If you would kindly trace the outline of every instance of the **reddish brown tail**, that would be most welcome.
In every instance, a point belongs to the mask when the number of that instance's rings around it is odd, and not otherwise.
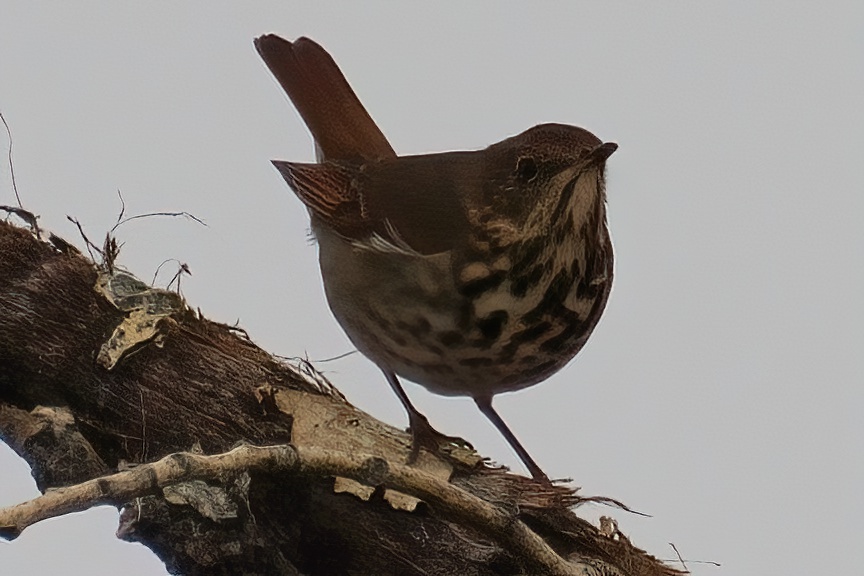
[[[265,35],[256,39],[254,43],[258,52],[294,104],[313,135],[324,157],[330,159],[382,158],[394,157],[395,153],[386,138],[364,107],[332,58],[322,47],[310,39],[301,37],[292,43],[276,35]]]

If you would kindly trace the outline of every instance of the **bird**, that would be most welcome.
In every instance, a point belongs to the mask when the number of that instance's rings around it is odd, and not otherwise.
[[[334,316],[356,348],[380,368],[408,414],[412,441],[409,463],[415,461],[421,449],[436,451],[446,436],[437,431],[412,403],[400,383],[400,376],[444,396],[468,396],[505,438],[535,480],[549,484],[549,479],[492,406],[493,396],[539,384],[568,364],[584,346],[606,307],[613,280],[613,249],[607,223],[605,182],[606,162],[618,147],[577,126],[552,123],[540,124],[480,150],[397,156],[330,56],[320,45],[305,37],[292,42],[271,34],[255,39],[256,49],[298,110],[315,139],[318,163],[272,161],[275,167],[309,211],[327,301]]]

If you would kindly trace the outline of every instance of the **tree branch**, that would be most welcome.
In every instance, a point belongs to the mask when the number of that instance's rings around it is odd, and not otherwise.
[[[39,521],[105,504],[118,505],[145,496],[158,494],[166,487],[195,480],[215,482],[227,477],[245,472],[262,472],[277,474],[302,471],[324,477],[342,476],[375,486],[382,485],[417,496],[432,505],[439,513],[470,526],[503,548],[513,550],[544,574],[568,576],[587,574],[583,567],[565,562],[540,537],[512,515],[469,493],[411,466],[390,464],[377,457],[310,448],[298,450],[288,445],[261,447],[242,445],[226,453],[208,456],[189,453],[175,453],[155,462],[72,486],[51,490],[33,500],[0,510],[0,536],[13,539],[29,526]]]
[[[626,538],[613,538],[573,514],[569,507],[584,500],[565,486],[548,487],[485,465],[477,455],[455,449],[439,458],[424,452],[416,466],[406,466],[410,437],[355,408],[307,365],[298,366],[270,355],[228,326],[207,320],[173,293],[153,289],[121,270],[97,267],[59,238],[44,243],[28,231],[0,221],[0,437],[29,461],[44,496],[1,512],[7,538],[42,518],[101,502],[123,507],[119,536],[151,547],[174,573],[359,574],[671,574],[675,571],[631,545]]]

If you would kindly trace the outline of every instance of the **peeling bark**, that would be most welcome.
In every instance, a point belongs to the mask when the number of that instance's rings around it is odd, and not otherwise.
[[[541,573],[604,574],[671,574],[675,571],[634,547],[618,531],[601,531],[572,513],[580,498],[566,487],[548,488],[522,477],[486,467],[477,456],[455,447],[440,460],[430,454],[415,468],[404,467],[410,436],[376,420],[354,407],[307,366],[297,366],[268,354],[232,328],[203,318],[179,299],[132,282],[117,271],[95,265],[61,240],[43,242],[28,230],[0,221],[0,437],[30,464],[40,490],[74,486],[94,488],[78,507],[101,499],[122,508],[118,537],[148,545],[176,574],[426,574],[506,575]],[[383,463],[383,468],[354,473],[350,467],[228,465],[218,473],[199,475],[191,464],[174,476],[161,476],[156,461],[176,452],[211,455],[224,455],[240,444],[267,446],[291,444],[297,454],[334,453]],[[552,553],[548,564],[513,544],[513,536],[523,530]],[[111,481],[135,476],[147,489],[118,492]],[[429,492],[399,480],[399,473],[416,474],[439,492]],[[0,527],[8,538],[18,533],[9,522],[10,509],[0,510]],[[454,494],[481,508],[453,508],[447,499]],[[129,293],[105,289],[106,281],[122,280]],[[492,514],[489,526],[477,523],[483,509]],[[48,505],[36,498],[30,506]],[[61,493],[52,501],[64,504]]]

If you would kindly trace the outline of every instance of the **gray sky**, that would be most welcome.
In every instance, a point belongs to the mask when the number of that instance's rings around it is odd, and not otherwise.
[[[694,574],[857,574],[864,501],[862,347],[864,135],[864,12],[859,3],[574,3],[307,3],[41,3],[4,1],[0,20],[0,107],[12,127],[18,188],[26,207],[40,214],[42,225],[77,241],[66,214],[77,216],[96,239],[115,222],[121,190],[129,213],[186,210],[207,221],[207,228],[180,219],[140,220],[121,227],[122,264],[148,282],[163,259],[177,258],[193,270],[182,286],[189,303],[217,321],[242,323],[259,345],[276,353],[324,359],[352,349],[325,304],[305,212],[269,163],[270,159],[312,160],[311,138],[251,47],[255,35],[311,36],[330,51],[399,154],[480,148],[543,121],[578,124],[621,147],[609,161],[609,215],[617,255],[615,287],[605,316],[588,345],[571,365],[542,385],[496,399],[496,406],[543,468],[554,477],[573,477],[585,494],[613,496],[654,517],[643,518],[592,506],[580,512],[590,519],[612,512],[634,542],[660,557],[673,558],[672,541],[686,558],[721,562],[723,569],[692,563]],[[48,574],[159,575],[165,568],[147,549],[115,540],[116,512],[106,508],[35,525],[13,543],[0,543],[0,573],[22,575]],[[516,458],[468,399],[439,399],[412,385],[407,390],[440,430],[469,439],[484,454],[522,471]],[[358,355],[320,366],[353,403],[386,421],[404,427],[406,418],[377,369]],[[0,506],[36,495],[27,467],[4,446],[0,450]],[[14,203],[5,160],[0,181],[0,203]],[[164,285],[172,274],[169,264],[159,278]]]

